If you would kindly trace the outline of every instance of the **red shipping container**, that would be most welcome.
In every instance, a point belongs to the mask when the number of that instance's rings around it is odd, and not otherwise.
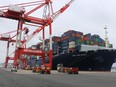
[[[84,41],[89,39],[87,38],[89,37],[84,36],[83,39]]]

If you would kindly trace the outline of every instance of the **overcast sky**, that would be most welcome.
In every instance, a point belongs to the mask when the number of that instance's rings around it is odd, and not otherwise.
[[[116,33],[116,0],[75,0],[73,4],[61,15],[54,21],[53,26],[53,35],[62,35],[63,33],[64,32],[71,29],[71,30],[75,30],[83,32],[84,34],[88,33],[95,34],[99,34],[101,38],[104,38],[104,28],[106,24],[107,26],[107,27],[109,42],[113,44],[114,48],[116,48],[116,41],[115,37]],[[0,19],[0,34],[8,31],[15,30],[16,30],[17,25],[15,24],[18,22],[14,21],[1,18]],[[36,0],[0,0],[0,6],[2,6],[11,4],[15,4],[25,2],[34,1],[38,1]],[[66,4],[66,2],[71,1],[69,0],[52,0],[53,2],[54,11],[55,11],[59,8]],[[0,62],[3,62],[5,58],[6,54],[5,53],[6,46],[6,42],[0,42],[0,47],[3,47],[0,50]],[[37,41],[38,37],[36,37],[28,44],[32,44],[33,40],[35,43],[39,42]]]

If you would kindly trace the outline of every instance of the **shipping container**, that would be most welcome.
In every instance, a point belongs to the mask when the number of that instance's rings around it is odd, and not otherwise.
[[[105,41],[101,38],[99,38],[98,42],[102,42]]]
[[[75,42],[76,43],[83,43],[82,39],[78,38]]]
[[[63,46],[62,49],[65,50],[63,49],[68,49],[68,46]]]
[[[67,41],[66,43],[62,43],[61,46],[68,46],[69,44]]]
[[[84,44],[87,45],[89,45],[90,41],[88,40],[84,40]]]
[[[99,38],[100,38],[100,36],[96,34],[95,34],[90,37]]]
[[[94,45],[94,41],[91,40],[90,43],[90,45]]]
[[[99,40],[99,38],[95,38],[95,41],[98,42]]]
[[[69,38],[69,42],[72,41],[77,41],[75,40],[79,39],[81,38],[74,37],[73,36]]]
[[[94,42],[94,45],[98,45],[98,42]]]
[[[68,43],[70,41],[68,40],[65,40],[61,41],[61,43]]]
[[[42,64],[42,59],[41,58],[36,60],[36,65],[41,66]]]
[[[89,37],[85,36],[83,37],[83,41],[88,40],[89,40]]]
[[[61,41],[61,37],[57,36],[53,36],[52,39],[52,41],[56,42],[60,42]]]
[[[98,49],[96,45],[96,47],[94,46],[85,45],[81,45],[81,51],[85,51],[92,50],[97,50]]]
[[[88,33],[83,36],[91,37],[91,33]]]
[[[70,43],[69,41],[69,48],[75,48],[75,41],[71,41]]]
[[[69,36],[73,36],[76,37],[77,36],[78,38],[78,35],[81,36],[84,34],[81,32],[76,31],[72,30],[68,30],[70,31],[66,31],[61,37]]]
[[[70,36],[63,36],[65,37],[61,37],[61,41],[62,41],[66,40],[70,38]]]
[[[79,34],[75,34],[77,35],[75,37],[79,38],[83,38],[83,35]]]
[[[103,41],[102,46],[103,47],[105,47],[105,43]]]

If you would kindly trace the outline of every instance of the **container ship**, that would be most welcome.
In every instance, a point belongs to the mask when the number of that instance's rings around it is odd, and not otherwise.
[[[101,39],[99,35],[96,34],[92,35],[90,34],[92,33],[84,34],[82,32],[71,30],[64,32],[64,34],[60,36],[54,36],[52,37],[53,45],[52,43],[53,53],[53,66],[52,64],[53,69],[57,69],[57,64],[62,64],[66,67],[78,67],[80,70],[85,71],[111,71],[112,64],[116,62],[116,51],[114,48],[113,50],[113,45],[108,42],[107,39],[108,38],[104,38],[107,40]],[[41,62],[41,58],[37,58],[31,57],[31,59],[27,62],[32,66],[36,65],[35,64],[39,65],[43,64]],[[41,49],[43,48],[42,43],[39,43],[35,46],[39,49]],[[49,39],[46,39],[45,42],[46,46],[49,46]],[[47,58],[46,57],[46,62],[48,62]],[[107,48],[106,46],[107,44]]]

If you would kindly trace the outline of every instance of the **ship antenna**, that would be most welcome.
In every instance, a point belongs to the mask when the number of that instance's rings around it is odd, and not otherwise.
[[[104,28],[105,30],[105,39],[106,45],[105,45],[107,49],[109,47],[108,43],[108,39],[107,32],[108,34],[107,29],[107,24]]]

